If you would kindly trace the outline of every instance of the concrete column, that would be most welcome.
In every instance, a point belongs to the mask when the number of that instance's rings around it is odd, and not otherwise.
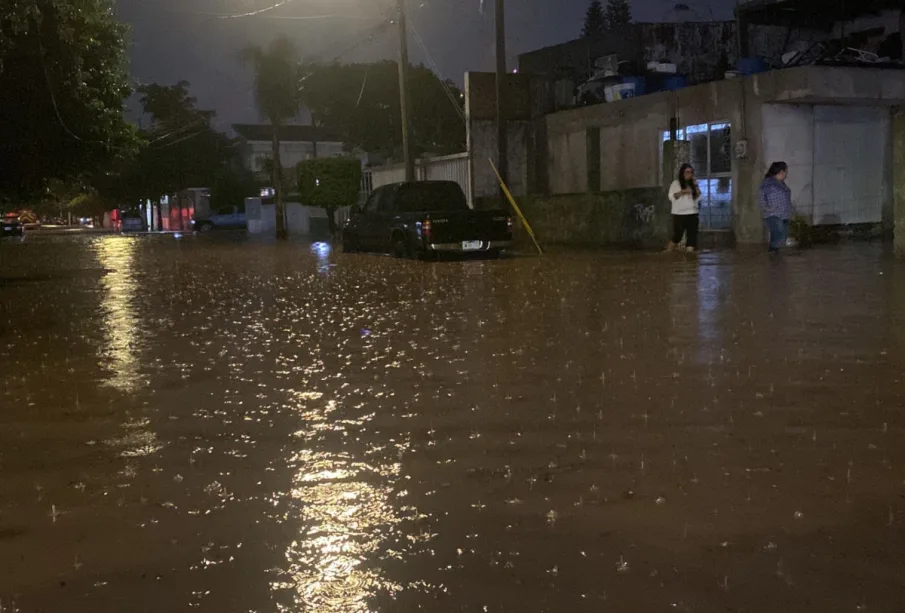
[[[663,148],[663,159],[661,171],[661,185],[666,189],[678,176],[679,168],[684,164],[690,162],[690,142],[674,140],[665,142]]]
[[[900,9],[899,28],[900,37],[902,45],[902,59],[905,60],[905,8]]]
[[[894,234],[895,252],[898,257],[905,258],[905,109],[900,109],[893,119],[893,178],[894,220]]]
[[[590,128],[586,130],[587,169],[588,191],[592,193],[598,193],[601,189],[601,143],[600,128]]]
[[[740,244],[761,244],[765,241],[763,221],[759,200],[759,188],[769,164],[774,160],[766,159],[765,152],[764,139],[769,137],[764,134],[763,105],[754,90],[756,78],[740,80],[740,100],[737,121],[732,124],[734,132],[733,147],[741,140],[747,141],[747,153],[744,158],[733,160],[733,228],[736,242]]]

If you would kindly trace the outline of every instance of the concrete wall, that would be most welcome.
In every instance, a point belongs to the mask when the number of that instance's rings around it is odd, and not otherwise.
[[[473,182],[472,186],[474,197],[480,198],[492,196],[499,192],[499,183],[490,164],[490,159],[498,167],[497,129],[495,121],[477,120],[469,123],[469,149],[471,156]],[[521,196],[527,192],[529,137],[531,130],[530,122],[524,121],[509,121],[508,126],[508,186],[514,195]]]
[[[542,116],[550,108],[552,91],[545,82],[518,74],[509,74],[504,84],[503,105],[508,127],[508,174],[507,181],[512,192],[517,196],[527,193],[533,171],[536,136],[533,120]],[[471,193],[475,199],[493,196],[499,192],[498,182],[490,164],[490,159],[498,166],[496,114],[496,79],[493,73],[467,73],[465,79],[467,145],[470,158]]]
[[[547,171],[543,182],[552,194],[582,193],[589,189],[588,146],[588,134],[600,133],[600,190],[619,190],[660,185],[658,171],[662,132],[669,129],[671,117],[681,126],[718,122],[731,123],[733,150],[742,140],[748,144],[746,156],[733,160],[733,228],[736,240],[745,243],[758,243],[763,241],[762,218],[759,205],[759,187],[768,165],[779,157],[804,165],[811,145],[805,144],[802,152],[796,152],[801,143],[795,135],[804,137],[808,131],[802,118],[773,109],[763,113],[764,105],[780,103],[807,105],[864,105],[889,107],[905,103],[905,71],[858,68],[805,67],[765,73],[744,79],[718,81],[689,88],[547,115],[543,121],[544,144],[535,147],[545,164],[528,165]],[[792,183],[800,197],[806,193],[809,179],[805,171]]]
[[[560,196],[529,196],[521,201],[521,207],[541,243],[546,245],[559,244],[592,247],[604,247],[615,246],[645,248],[662,248],[668,240],[671,227],[670,206],[664,190],[657,188],[618,191],[617,192]]]
[[[765,160],[786,161],[790,168],[787,184],[791,187],[796,212],[817,225],[877,223],[885,222],[888,227],[892,220],[890,109],[885,107],[767,104],[763,106],[763,127],[761,138]]]
[[[891,208],[891,161],[888,156],[891,110],[885,107],[816,105],[814,109],[814,200],[813,223],[822,225],[835,224],[877,224],[883,221],[884,211]]]
[[[546,183],[549,187],[549,194],[560,194],[581,193],[589,191],[588,181],[587,130],[561,130],[555,129],[551,134],[548,121],[547,165],[545,169],[547,173]]]
[[[789,176],[786,182],[792,191],[792,197],[798,213],[811,219],[813,214],[813,202],[814,190],[813,179],[814,157],[814,120],[813,107],[804,105],[766,104],[763,108],[761,140],[765,160],[784,161],[789,165]]]
[[[552,114],[546,117],[550,191],[554,194],[576,193],[587,190],[586,170],[567,172],[568,168],[580,166],[585,155],[588,130],[599,129],[601,191],[655,186],[660,184],[660,156],[663,132],[669,130],[671,117],[675,117],[680,126],[729,121],[736,132],[741,124],[741,81],[721,81],[673,92],[654,94],[617,102]]]
[[[893,146],[893,181],[895,249],[897,256],[905,258],[905,109],[900,108],[893,120],[892,136]]]
[[[275,233],[276,218],[275,213],[275,205],[262,203],[260,198],[247,198],[245,202],[245,209],[248,233],[255,234],[271,235]],[[290,202],[285,204],[286,210],[286,223],[288,233],[292,236],[310,236],[312,229],[312,219],[323,217],[326,223],[326,213],[321,209]]]

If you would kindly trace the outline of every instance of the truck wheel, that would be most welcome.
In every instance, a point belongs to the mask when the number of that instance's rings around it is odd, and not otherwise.
[[[352,237],[344,237],[342,244],[344,253],[356,253],[358,250]]]
[[[201,224],[200,229],[199,227],[199,232],[203,233],[207,233],[211,231],[214,225],[210,224]]]
[[[411,257],[410,251],[405,241],[401,239],[397,239],[394,243],[393,252],[394,257],[400,259],[407,259]]]

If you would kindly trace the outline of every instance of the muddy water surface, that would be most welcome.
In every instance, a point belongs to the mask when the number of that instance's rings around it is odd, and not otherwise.
[[[416,263],[332,253],[324,246],[255,244],[210,237],[35,237],[0,248],[0,611],[85,613],[191,611],[233,612],[498,611],[528,612],[903,611],[905,592],[905,269],[874,244],[818,251],[772,263],[761,252],[705,254],[697,261],[645,254],[565,254],[491,262]]]

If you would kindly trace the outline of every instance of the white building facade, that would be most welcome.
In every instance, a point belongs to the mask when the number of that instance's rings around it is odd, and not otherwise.
[[[293,168],[300,162],[316,158],[348,156],[343,140],[328,130],[310,125],[286,125],[281,128],[281,142],[280,149],[281,165],[285,168]],[[235,124],[233,128],[241,141],[241,152],[243,167],[257,174],[266,172],[269,160],[273,157],[272,138],[272,129],[270,125]]]

